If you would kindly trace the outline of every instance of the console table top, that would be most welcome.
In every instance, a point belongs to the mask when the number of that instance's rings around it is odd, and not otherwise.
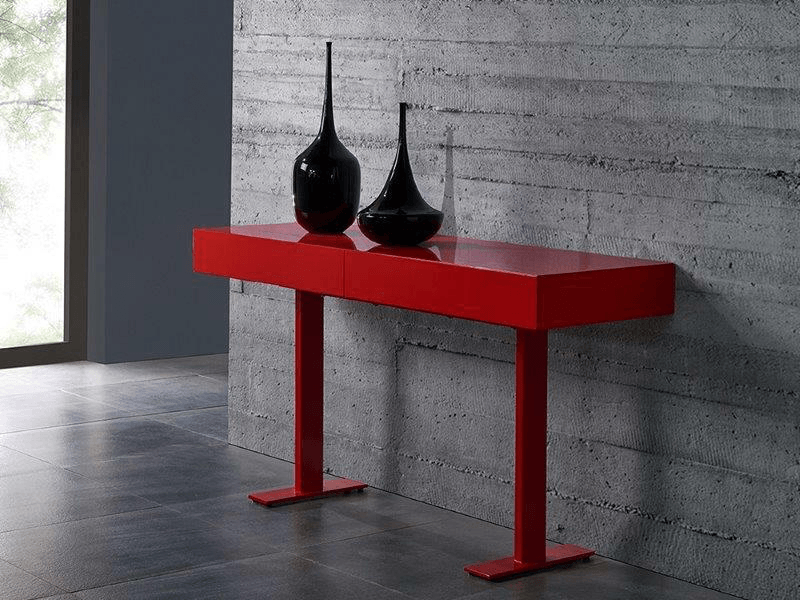
[[[412,247],[380,246],[366,239],[355,226],[340,235],[309,234],[295,223],[194,229],[194,268],[196,272],[266,283],[303,291],[527,329],[545,329],[670,314],[674,309],[674,264],[585,252],[437,235],[423,245]]]

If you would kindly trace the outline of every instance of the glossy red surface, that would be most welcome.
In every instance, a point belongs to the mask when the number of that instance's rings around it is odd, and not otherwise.
[[[293,487],[255,492],[248,495],[249,500],[265,506],[274,506],[293,503],[335,495],[347,494],[353,491],[360,491],[368,486],[362,482],[346,479],[335,479],[333,480],[325,480],[322,487],[315,491],[306,491]]]
[[[530,563],[542,563],[545,559],[546,515],[547,502],[546,489],[547,463],[547,385],[548,331],[532,331],[519,329],[517,333],[515,371],[515,517],[513,558],[519,562]]]
[[[669,314],[674,310],[674,266],[669,263],[438,235],[420,247],[380,247],[352,228],[341,235],[309,235],[295,223],[287,224],[241,226],[194,230],[194,268],[199,272],[273,284],[304,291],[528,329],[544,329]]]
[[[530,573],[581,560],[589,559],[596,552],[571,544],[545,548],[545,556],[543,560],[532,562],[521,562],[512,557],[508,557],[483,563],[465,566],[464,570],[473,575],[491,581],[497,581]]]
[[[417,247],[378,246],[353,229],[341,235],[308,234],[295,223],[194,230],[194,268],[199,272],[279,285],[296,290],[296,372],[295,487],[250,494],[250,500],[268,505],[292,502],[365,488],[364,483],[347,480],[323,481],[323,296],[328,295],[516,327],[515,526],[513,556],[465,567],[470,574],[494,581],[590,557],[594,551],[569,544],[549,549],[546,545],[547,415],[547,332],[550,328],[669,314],[674,310],[674,268],[673,264],[579,252],[441,236]]]
[[[319,493],[323,486],[323,363],[324,359],[323,344],[323,297],[309,292],[297,291],[295,301],[295,438],[295,487],[299,493]]]
[[[594,271],[665,263],[575,251],[437,235],[419,247],[431,249],[441,263],[463,267],[469,267],[538,276],[574,272]],[[381,246],[365,238],[360,231],[352,227],[342,234],[310,234],[294,222],[281,224],[236,226],[202,229],[196,229],[195,233],[210,232],[255,240],[302,243],[317,246],[337,247],[362,252]],[[397,257],[407,256],[414,258],[416,247],[391,246],[387,247]],[[249,257],[252,261],[257,257]],[[348,238],[349,242],[341,239]]]

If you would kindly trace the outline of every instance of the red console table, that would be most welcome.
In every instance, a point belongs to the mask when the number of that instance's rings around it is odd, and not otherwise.
[[[282,286],[296,290],[295,421],[295,486],[250,494],[249,499],[267,506],[363,489],[367,484],[345,479],[323,481],[323,299],[325,295],[515,327],[517,333],[516,360],[515,522],[513,556],[465,567],[469,573],[492,581],[590,557],[595,551],[572,545],[546,547],[547,330],[554,328],[671,314],[674,309],[674,264],[438,235],[421,247],[387,247],[375,245],[353,228],[342,235],[309,235],[296,224],[276,224],[194,230],[194,268],[197,272]]]

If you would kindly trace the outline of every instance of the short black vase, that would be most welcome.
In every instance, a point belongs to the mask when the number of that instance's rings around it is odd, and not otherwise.
[[[342,143],[336,135],[333,116],[331,62],[331,42],[327,42],[326,82],[325,97],[320,130],[313,143],[296,158],[293,171],[293,195],[296,220],[306,230],[313,233],[341,233],[354,222],[358,208],[360,193],[360,167],[357,159]]]
[[[388,245],[416,245],[432,237],[442,225],[443,213],[427,204],[422,197],[414,180],[408,156],[406,136],[406,103],[401,103],[400,108],[398,145],[396,157],[391,171],[383,190],[374,202],[358,213],[358,226],[366,237],[378,243]]]

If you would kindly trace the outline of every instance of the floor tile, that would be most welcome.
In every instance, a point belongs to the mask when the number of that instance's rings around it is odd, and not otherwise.
[[[134,382],[71,389],[72,392],[85,398],[102,402],[129,412],[134,415],[142,415],[214,407],[227,407],[227,386],[218,381],[196,375],[188,375],[174,378],[164,378],[150,381]]]
[[[145,368],[167,368],[181,371],[186,374],[192,374],[227,373],[228,369],[228,354],[218,354],[214,355],[205,355],[143,361],[136,363]]]
[[[163,508],[159,508],[4,533],[0,535],[0,558],[67,591],[76,591],[221,562],[270,553],[274,550],[256,536],[231,533]]]
[[[50,464],[42,460],[30,456],[18,451],[0,445],[0,478],[4,478],[13,475],[52,468]]]
[[[58,389],[68,390],[77,387],[81,387],[147,380],[185,375],[187,371],[166,364],[148,365],[148,361],[113,364],[102,364],[84,361],[21,367],[0,370],[0,395]],[[6,388],[17,391],[4,392]]]
[[[115,586],[84,591],[79,594],[83,600],[106,600],[114,598],[124,598],[128,600],[194,600],[200,598],[208,598],[232,600],[250,600],[256,598],[303,600],[403,600],[409,597],[374,584],[344,574],[289,554],[283,553],[216,565],[193,570],[120,584]]]
[[[212,447],[202,447],[195,445],[167,448],[156,451],[143,450],[135,455],[122,455],[106,460],[98,460],[70,466],[70,470],[102,483],[118,491],[138,495],[162,504],[185,502],[234,494],[245,495],[255,489],[274,486],[283,487],[291,485],[293,481],[293,465],[282,461],[239,448],[218,443]],[[189,434],[198,439],[211,439],[195,434]]]
[[[219,381],[223,383],[227,386],[228,384],[229,376],[227,372],[220,372],[218,373],[212,373],[202,374],[201,376],[205,377]]]
[[[47,597],[64,592],[55,586],[4,561],[0,560],[0,597],[4,600],[29,600]]]
[[[112,459],[122,457],[136,457],[177,446],[220,446],[224,444],[210,438],[141,417],[137,417],[0,435],[0,445],[17,450],[60,466]]]
[[[226,406],[167,413],[151,416],[150,418],[156,421],[168,424],[226,442],[228,438],[228,410]]]
[[[0,532],[58,523],[155,507],[156,503],[111,489],[77,474],[60,468],[49,467],[44,470],[5,476],[0,480]]]
[[[351,538],[387,530],[402,528],[443,518],[448,512],[428,505],[374,489],[368,489],[364,492],[269,508],[253,503],[241,494],[170,506],[176,510],[213,523],[230,531],[257,532],[270,544],[281,549],[292,550],[320,543]]]
[[[504,582],[503,586],[513,593],[512,598],[528,598],[534,592],[544,589],[550,592],[541,598],[557,600],[581,597],[613,598],[617,600],[650,600],[656,598],[660,600],[731,600],[732,596],[658,574],[653,572],[601,557],[594,557],[587,562],[580,562],[566,568],[557,568],[530,576]]]
[[[460,518],[449,518],[432,523],[314,546],[297,551],[299,555],[354,576],[365,579],[418,598],[447,600],[484,591],[496,585],[466,574],[462,569],[465,565],[506,555],[511,549],[511,531],[472,519]],[[479,533],[487,534],[481,541]]]
[[[132,416],[128,412],[112,406],[84,398],[59,390],[13,395],[0,397],[0,434],[42,428],[90,422]]]
[[[565,596],[545,585],[542,586],[532,591],[519,592],[507,589],[502,587],[498,584],[494,584],[492,588],[473,594],[458,597],[457,600],[577,600],[573,597],[569,596]],[[591,594],[588,598],[592,599],[597,598]]]
[[[50,385],[43,384],[24,376],[11,372],[16,369],[0,369],[0,397],[11,395],[24,394],[57,389]]]
[[[246,493],[293,484],[293,464],[227,445],[227,355],[106,365],[84,362],[0,370],[0,599],[48,598],[52,600],[195,598],[286,598],[335,600],[339,598],[389,598],[497,600],[563,600],[581,598],[624,600],[730,600],[730,596],[601,557],[499,583],[489,583],[464,573],[464,565],[507,556],[511,552],[513,535],[510,530],[377,490],[268,509],[248,501]]]

